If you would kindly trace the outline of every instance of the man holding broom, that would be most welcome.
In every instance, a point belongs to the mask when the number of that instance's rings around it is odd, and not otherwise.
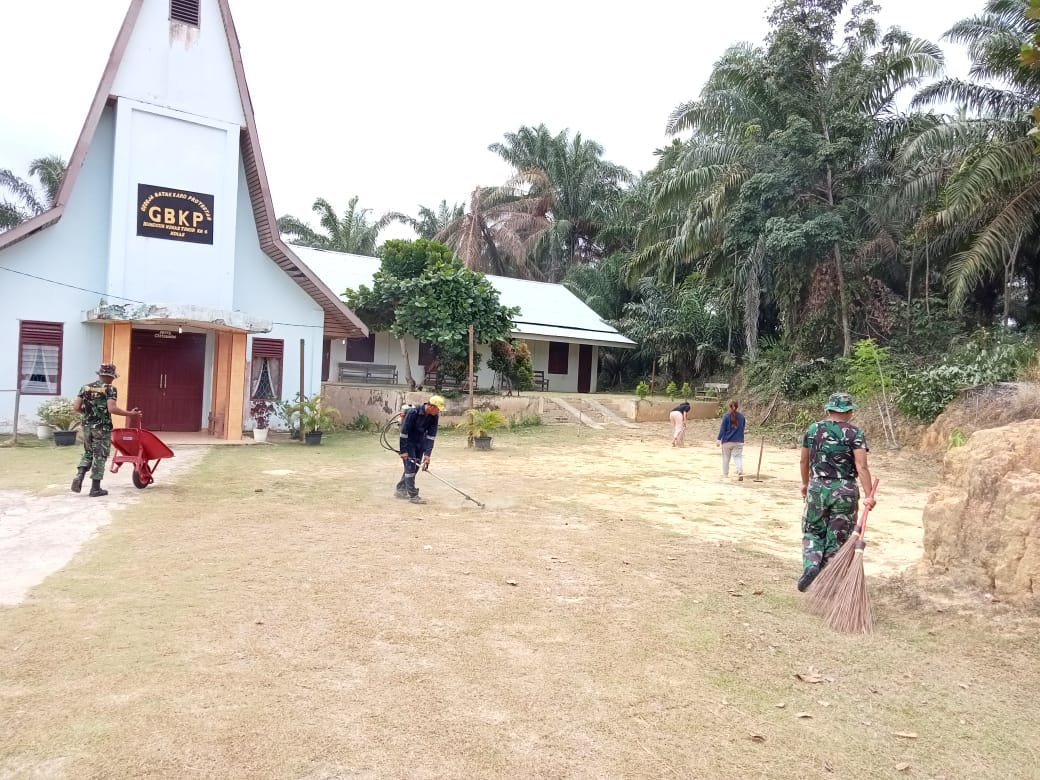
[[[831,558],[847,540],[855,527],[859,501],[858,478],[864,487],[864,505],[872,510],[876,503],[871,494],[872,481],[867,458],[868,449],[864,432],[849,422],[857,406],[849,394],[839,392],[831,395],[825,407],[828,417],[809,426],[803,437],[801,455],[801,492],[805,502],[802,525],[803,535],[803,572],[797,584],[798,590],[804,592]]]

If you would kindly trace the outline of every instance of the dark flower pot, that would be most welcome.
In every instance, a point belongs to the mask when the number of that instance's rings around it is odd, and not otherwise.
[[[492,437],[488,436],[479,437],[479,436],[474,438],[474,442],[476,449],[483,450],[491,450]]]
[[[320,445],[323,433],[319,431],[317,432],[309,432],[305,434],[305,445],[311,446]]]
[[[54,431],[54,441],[57,446],[68,446],[75,445],[77,440],[77,432],[73,430],[74,431]]]

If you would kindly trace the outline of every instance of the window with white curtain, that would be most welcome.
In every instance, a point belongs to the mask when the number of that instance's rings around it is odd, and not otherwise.
[[[281,386],[284,344],[281,339],[270,339],[254,338],[252,344],[251,379],[251,399],[256,400],[265,400],[278,401],[281,396]]]
[[[30,395],[61,395],[61,377],[63,334],[63,323],[58,323],[35,321],[21,321],[19,336],[19,382],[21,394]]]

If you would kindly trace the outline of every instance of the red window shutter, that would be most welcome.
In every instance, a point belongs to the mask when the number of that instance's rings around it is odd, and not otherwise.
[[[548,369],[549,374],[565,375],[569,373],[569,360],[570,344],[558,342],[549,342]]]
[[[20,322],[18,354],[19,386],[24,395],[60,395],[63,363],[63,323],[24,320]]]
[[[36,321],[22,321],[20,331],[20,343],[25,344],[33,344],[61,346],[63,341],[63,323],[56,323]]]
[[[284,342],[280,339],[254,338],[252,342],[252,354],[253,358],[275,358],[282,359],[284,350]]]

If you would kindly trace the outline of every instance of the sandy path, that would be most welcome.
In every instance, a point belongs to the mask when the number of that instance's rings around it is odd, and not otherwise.
[[[135,503],[145,491],[136,489],[131,481],[132,468],[124,466],[118,474],[107,474],[103,486],[110,494],[100,498],[89,498],[89,474],[82,493],[72,493],[68,487],[74,473],[69,473],[67,482],[43,486],[38,494],[20,491],[0,491],[0,605],[13,605],[21,602],[29,591],[51,574],[66,566],[86,542],[111,521],[113,511]],[[175,458],[164,462],[154,484],[147,488],[148,492],[158,491],[173,483],[203,457],[206,448],[178,447]]]
[[[754,482],[760,439],[749,439],[744,452],[746,479],[738,481],[721,477],[721,454],[714,442],[715,424],[693,422],[687,431],[686,448],[671,449],[668,424],[647,424],[639,431],[614,429],[615,445],[604,448],[601,458],[575,457],[574,452],[584,450],[581,430],[575,428],[574,451],[562,446],[552,455],[533,461],[510,460],[510,468],[528,477],[573,472],[576,490],[551,498],[563,504],[583,503],[588,507],[660,523],[705,540],[761,550],[795,562],[800,561],[801,516],[802,505],[798,467],[799,449],[764,445],[760,482]],[[923,530],[922,515],[929,488],[934,484],[938,464],[909,453],[874,450],[869,457],[874,476],[881,478],[877,508],[871,515],[868,540],[867,572],[874,575],[898,573],[921,559]]]

